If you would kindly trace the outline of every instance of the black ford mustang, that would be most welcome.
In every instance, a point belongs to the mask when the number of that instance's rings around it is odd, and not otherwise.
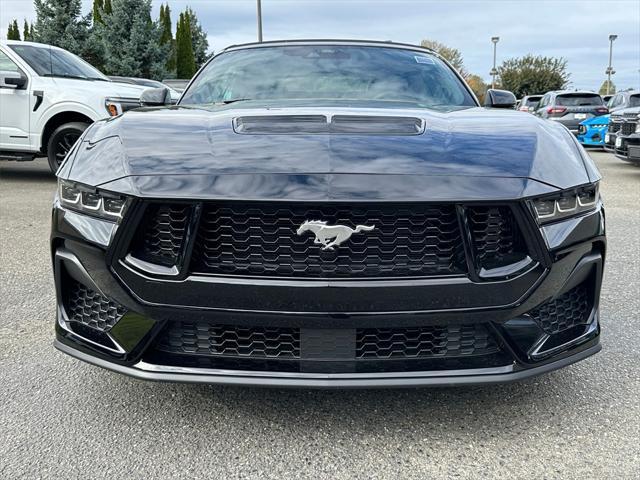
[[[445,385],[511,381],[556,369],[599,351],[598,303],[605,250],[604,212],[598,193],[599,172],[566,127],[510,109],[482,108],[458,74],[433,52],[418,47],[386,43],[342,41],[267,42],[230,48],[215,57],[197,74],[176,106],[143,108],[90,126],[58,171],[59,186],[54,205],[51,243],[57,292],[56,348],[80,359],[139,378],[173,381],[327,387]],[[507,92],[489,91],[488,106],[514,107],[515,98]]]

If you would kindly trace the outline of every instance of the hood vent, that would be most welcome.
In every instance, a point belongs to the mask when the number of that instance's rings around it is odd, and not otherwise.
[[[362,135],[418,135],[423,133],[425,129],[425,121],[420,118],[412,117],[390,116],[344,115],[332,115],[330,123],[328,117],[323,115],[266,115],[264,116],[247,116],[235,118],[233,122],[234,132],[241,134],[345,134]]]
[[[364,116],[342,115],[337,115],[332,117],[332,121],[329,129],[333,133],[365,134],[370,135],[417,135],[424,132],[425,123],[423,119],[412,117],[386,116]]]
[[[244,134],[295,134],[328,133],[327,117],[323,115],[266,115],[264,116],[250,116],[238,117],[234,119],[234,132]]]

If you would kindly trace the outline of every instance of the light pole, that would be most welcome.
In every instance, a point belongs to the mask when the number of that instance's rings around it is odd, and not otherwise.
[[[261,4],[261,0],[257,0],[257,20],[258,38],[258,42],[262,42],[263,40],[262,27],[262,15]]]
[[[497,73],[496,64],[496,56],[497,44],[500,39],[500,37],[495,36],[490,38],[493,44],[493,67],[490,73],[492,76],[492,89],[495,89],[496,83],[496,77]]]
[[[617,39],[617,35],[610,34],[609,37],[610,46],[609,53],[609,61],[608,66],[605,73],[607,74],[608,78],[606,92],[607,95],[610,94],[611,79],[611,75],[616,73],[615,72],[612,67],[612,50],[613,42]]]

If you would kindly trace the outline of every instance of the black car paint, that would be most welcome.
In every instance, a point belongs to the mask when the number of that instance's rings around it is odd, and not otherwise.
[[[61,178],[134,197],[133,205],[121,225],[65,210],[56,200],[53,213],[52,246],[59,304],[62,300],[60,267],[77,280],[96,287],[99,291],[152,322],[149,330],[120,327],[116,333],[126,349],[123,353],[106,352],[56,324],[56,347],[76,357],[132,375],[156,380],[328,387],[385,386],[486,383],[515,380],[565,365],[599,351],[598,302],[605,248],[604,211],[600,203],[592,213],[539,227],[523,200],[598,181],[601,177],[589,157],[565,128],[520,112],[476,108],[447,112],[419,109],[389,109],[376,106],[292,105],[279,109],[251,102],[203,108],[172,107],[143,109],[91,125],[57,174]],[[142,201],[156,199],[197,202],[212,200],[314,202],[430,202],[464,204],[511,203],[536,257],[520,273],[487,282],[474,277],[347,280],[272,279],[188,276],[174,279],[145,274],[125,262],[127,241],[142,214]],[[388,374],[224,372],[158,373],[142,361],[144,352],[167,321],[202,320],[240,325],[302,326],[320,331],[361,326],[418,326],[463,319],[467,322],[485,321],[489,317],[513,360],[500,366],[474,370],[448,367],[444,370]],[[534,359],[505,333],[517,317],[588,278],[593,278],[594,301],[590,329],[556,354]],[[417,135],[307,133],[242,135],[233,131],[234,118],[276,115],[359,116],[396,116],[424,118],[425,132]]]

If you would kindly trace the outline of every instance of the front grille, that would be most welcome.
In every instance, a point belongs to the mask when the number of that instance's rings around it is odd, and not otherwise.
[[[507,207],[473,207],[468,209],[468,216],[477,260],[480,266],[487,268],[491,268],[507,264],[521,259],[525,256],[526,248],[524,242],[511,209]]]
[[[173,204],[151,204],[146,210],[142,224],[142,228],[138,230],[138,234],[135,240],[132,253],[136,258],[161,265],[174,265],[182,251],[191,209],[189,205]]]
[[[196,204],[149,204],[129,251],[137,259],[163,266],[176,266],[197,274],[295,278],[389,278],[467,275],[467,263],[463,238],[470,238],[478,268],[490,269],[515,263],[525,258],[528,251],[512,208],[508,206],[466,206],[469,232],[463,235],[455,204],[327,204],[315,205],[272,202],[208,202],[201,205],[197,228],[190,234],[189,226]],[[317,240],[323,231],[337,225],[346,227],[352,232],[350,237],[332,248],[322,248],[334,239],[328,234],[324,244]],[[300,228],[305,223],[311,224],[311,228]],[[184,258],[187,251],[192,251],[190,258]]]
[[[608,132],[613,133],[614,133],[618,132],[621,128],[622,123],[620,122],[615,122],[611,121],[609,124],[608,128]]]
[[[484,325],[457,325],[408,328],[381,328],[358,329],[356,333],[356,358],[369,359],[419,358],[434,357],[458,357],[478,355],[488,355],[499,351],[499,346]]]
[[[126,308],[116,303],[76,281],[72,281],[68,288],[67,298],[65,304],[65,308],[69,321],[76,322],[100,331],[105,332],[111,329],[122,317],[127,312]]]
[[[331,330],[322,334],[322,341],[318,341],[319,330],[315,329],[285,327],[241,326],[214,324],[203,321],[172,321],[162,330],[145,356],[145,361],[165,365],[243,370],[332,373],[391,371],[415,371],[445,368],[470,368],[493,365],[504,360],[504,352],[496,338],[485,324],[470,325],[454,324],[404,328],[372,328]]]
[[[390,277],[465,274],[464,249],[455,206],[418,204],[408,205],[389,204],[369,205],[335,205],[307,206],[303,204],[236,203],[232,204],[208,204],[204,206],[191,264],[192,272],[212,274],[231,274],[255,276],[329,278],[334,277]],[[357,225],[374,226],[374,230],[355,233],[345,242],[333,250],[322,250],[311,231],[296,235],[297,230],[306,220],[324,220],[329,225],[345,225],[355,229]]]
[[[628,121],[623,123],[620,130],[622,135],[629,135],[634,133],[636,128],[637,123],[635,122],[630,122]]]
[[[160,351],[175,354],[189,354],[194,355],[271,358],[298,358],[300,354],[300,342],[299,329],[291,328],[246,327],[222,325],[213,325],[203,322],[171,322],[165,330],[159,340],[156,347]]]
[[[542,305],[536,309],[529,312],[530,316],[535,320],[546,333],[551,335],[556,334],[577,325],[583,324],[587,322],[590,314],[590,304],[588,290],[585,285],[579,285],[556,299]]]

